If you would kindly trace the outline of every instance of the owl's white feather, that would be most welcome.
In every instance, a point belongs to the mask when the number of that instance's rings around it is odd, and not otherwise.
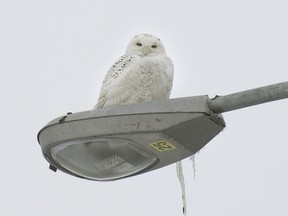
[[[168,99],[170,96],[173,80],[173,64],[171,60],[166,54],[165,48],[158,37],[148,34],[140,34],[133,37],[128,44],[125,55],[119,58],[112,66],[105,77],[102,85],[98,101],[94,109],[101,108],[108,106],[122,104],[129,104],[147,101],[161,100]]]

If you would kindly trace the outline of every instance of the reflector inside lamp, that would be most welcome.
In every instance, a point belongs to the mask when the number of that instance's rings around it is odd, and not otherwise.
[[[82,177],[95,180],[112,180],[135,174],[150,167],[158,162],[158,159],[151,153],[144,149],[134,142],[124,139],[112,139],[96,139],[72,141],[56,145],[50,149],[50,154],[55,162],[70,172]]]

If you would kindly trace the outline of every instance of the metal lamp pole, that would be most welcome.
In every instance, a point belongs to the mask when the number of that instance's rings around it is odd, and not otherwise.
[[[217,96],[211,100],[206,96],[197,96],[150,102],[117,106],[81,112],[59,117],[51,121],[38,132],[38,141],[41,146],[43,155],[54,171],[59,169],[66,173],[86,179],[103,181],[114,180],[140,174],[151,171],[181,160],[196,153],[219,133],[226,126],[222,113],[268,102],[288,98],[288,81],[277,84],[271,85],[224,96]]]
[[[288,82],[280,83],[262,87],[249,90],[223,96],[217,96],[214,98],[207,101],[209,107],[213,112],[218,113],[222,113],[235,110],[240,109],[251,106],[282,99],[288,98]]]

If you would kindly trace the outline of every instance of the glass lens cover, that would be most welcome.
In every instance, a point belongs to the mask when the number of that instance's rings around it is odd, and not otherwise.
[[[117,179],[132,175],[148,168],[157,163],[158,159],[152,154],[136,143],[126,139],[107,138],[103,139],[92,139],[72,141],[56,145],[50,149],[50,154],[55,162],[67,170],[79,176],[90,179],[97,180],[110,180]]]

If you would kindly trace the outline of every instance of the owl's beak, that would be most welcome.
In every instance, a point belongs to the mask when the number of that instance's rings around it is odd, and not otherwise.
[[[145,46],[143,49],[143,52],[145,56],[149,54],[150,54],[150,47],[149,46]]]

